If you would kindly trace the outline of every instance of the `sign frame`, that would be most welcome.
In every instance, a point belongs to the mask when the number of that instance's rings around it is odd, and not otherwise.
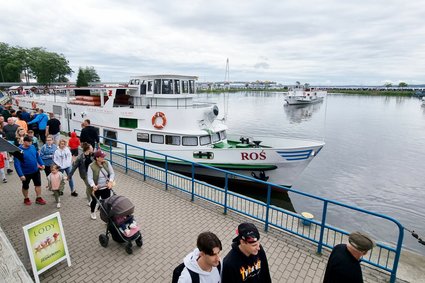
[[[22,227],[23,228],[27,250],[29,255],[33,273],[36,282],[39,283],[39,275],[64,260],[67,260],[68,266],[71,266],[71,261],[67,245],[64,231],[59,211],[43,218]],[[42,262],[46,260],[46,264]],[[49,236],[45,237],[47,233]]]

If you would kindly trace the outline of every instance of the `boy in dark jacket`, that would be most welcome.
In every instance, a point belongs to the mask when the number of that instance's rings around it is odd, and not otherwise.
[[[236,283],[241,282],[248,283],[250,282],[267,283],[271,282],[271,278],[267,258],[265,253],[259,241],[260,237],[259,231],[253,223],[243,223],[238,226],[237,237],[233,241],[231,251],[226,256],[223,261],[223,266],[222,283]]]

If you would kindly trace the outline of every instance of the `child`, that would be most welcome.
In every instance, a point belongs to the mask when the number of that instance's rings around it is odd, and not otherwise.
[[[57,208],[61,208],[60,199],[60,193],[63,192],[65,184],[65,178],[63,174],[59,171],[59,166],[55,164],[54,163],[51,167],[51,172],[47,178],[48,180],[48,186],[49,190],[53,191],[55,199],[57,204]]]
[[[79,153],[78,149],[80,145],[80,140],[77,136],[75,132],[73,132],[72,131],[71,136],[68,142],[68,145],[70,149],[73,159],[74,162],[76,157],[77,157]]]
[[[39,149],[38,144],[38,140],[34,135],[34,131],[32,130],[28,130],[27,135],[31,137],[32,137],[34,147],[35,147],[38,152]]]
[[[7,183],[7,180],[5,174],[5,161],[7,157],[4,157],[8,154],[5,152],[1,152],[0,155],[0,177],[3,181],[3,183]]]

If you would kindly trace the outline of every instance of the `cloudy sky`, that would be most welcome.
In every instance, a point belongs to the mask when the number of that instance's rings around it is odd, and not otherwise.
[[[110,0],[0,0],[0,41],[13,46],[30,47],[43,47],[50,51],[64,54],[75,72],[81,67],[94,66],[103,81],[127,81],[130,75],[169,73],[199,75],[199,81],[223,81],[225,76],[226,58],[230,59],[230,80],[235,81],[269,80],[292,85],[295,81],[308,82],[314,85],[345,85],[349,84],[382,85],[386,82],[396,83],[403,81],[409,84],[425,83],[425,2],[418,0],[292,0]]]

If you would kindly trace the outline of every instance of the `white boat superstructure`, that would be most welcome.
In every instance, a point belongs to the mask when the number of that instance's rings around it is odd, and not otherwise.
[[[13,96],[13,104],[31,109],[41,108],[46,112],[52,112],[62,122],[62,131],[72,131],[81,129],[81,123],[86,119],[90,119],[92,126],[98,128],[100,135],[106,137],[102,142],[109,138],[191,161],[205,164],[284,185],[290,186],[325,144],[320,141],[310,141],[291,139],[266,139],[239,137],[234,141],[227,137],[227,128],[222,119],[218,119],[219,110],[216,104],[198,103],[194,101],[197,77],[176,75],[156,75],[154,76],[140,76],[132,77],[128,85],[123,86],[87,88],[67,88],[59,90],[54,94],[36,95],[32,97],[21,95]],[[169,169],[190,172],[191,166],[169,159]],[[164,162],[163,156],[148,153],[147,157],[149,162],[160,164]],[[216,174],[210,170],[200,168],[197,174],[201,172],[209,176]],[[124,145],[112,143],[115,151],[124,151]],[[138,157],[144,153],[140,150],[132,150],[131,155]]]
[[[297,85],[288,91],[288,95],[285,97],[285,101],[290,105],[312,104],[315,103],[323,101],[327,94],[327,91],[309,87],[309,85],[308,84],[304,85],[303,86],[298,83]]]

